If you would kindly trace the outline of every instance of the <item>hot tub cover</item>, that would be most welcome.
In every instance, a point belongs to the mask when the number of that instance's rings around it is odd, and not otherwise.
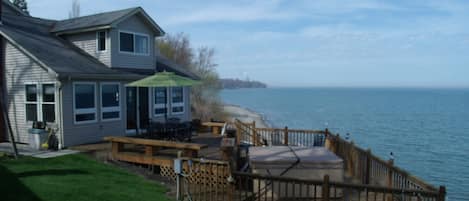
[[[276,146],[272,146],[270,147],[249,147],[249,157],[251,166],[255,169],[282,169],[287,168],[293,164],[299,159],[299,163],[294,167],[297,169],[307,168],[310,169],[314,168],[319,169],[343,169],[343,160],[336,155],[330,151],[323,147],[298,147]]]

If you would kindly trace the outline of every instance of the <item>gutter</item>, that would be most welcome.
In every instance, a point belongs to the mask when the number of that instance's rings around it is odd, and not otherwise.
[[[116,80],[114,79],[123,80],[127,80],[131,81],[143,78],[147,76],[142,75],[130,74],[132,73],[119,75],[113,74],[87,74],[75,73],[73,74],[61,74],[57,77],[60,79],[65,79],[69,80],[74,79],[109,79]]]
[[[59,150],[63,149],[64,147],[64,131],[63,114],[63,85],[61,81],[59,80],[57,80],[59,101],[58,102],[58,106],[59,110],[60,118],[58,118],[60,122],[59,124],[60,136]]]
[[[51,31],[51,33],[53,33],[57,36],[67,34],[73,34],[87,32],[95,31],[105,29],[109,29],[113,27],[109,25],[104,25],[102,26],[97,26],[81,29],[64,30],[62,31]]]

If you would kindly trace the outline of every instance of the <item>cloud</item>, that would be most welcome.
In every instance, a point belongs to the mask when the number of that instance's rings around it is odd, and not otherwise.
[[[435,84],[462,83],[469,84],[467,79],[469,58],[466,54],[469,50],[469,27],[467,23],[469,19],[469,3],[462,1],[420,0],[412,1],[342,0],[276,0],[270,1],[250,0],[228,1],[211,0],[197,1],[118,0],[108,1],[82,0],[82,10],[84,14],[141,6],[169,33],[185,32],[189,34],[194,46],[207,45],[216,49],[216,61],[219,65],[218,69],[222,77],[242,77],[246,75],[273,84],[281,82],[286,85],[301,85],[339,84],[344,85],[362,82],[368,84],[411,83],[428,82],[437,77],[445,77]],[[30,1],[31,13],[37,16],[56,19],[67,18],[71,1],[55,0]],[[318,79],[312,80],[311,75]]]
[[[191,11],[185,12],[175,16],[169,17],[167,23],[171,25],[177,25],[193,23],[202,23],[225,22],[244,22],[270,20],[288,20],[297,18],[301,16],[301,14],[287,11],[279,9],[279,2],[275,1],[250,1],[247,3],[239,3],[233,4],[233,2],[214,5],[205,5],[192,8]]]

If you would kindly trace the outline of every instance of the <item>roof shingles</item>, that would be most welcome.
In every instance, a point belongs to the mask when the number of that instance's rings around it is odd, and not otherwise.
[[[35,57],[42,63],[55,72],[61,77],[85,76],[87,75],[91,76],[104,75],[107,77],[132,78],[132,74],[122,72],[111,69],[92,56],[84,52],[80,49],[69,42],[64,40],[59,37],[49,33],[49,31],[54,22],[54,21],[22,16],[10,15],[3,14],[3,25],[0,26],[0,30],[3,35],[13,41]]]
[[[77,30],[89,28],[109,25],[118,20],[139,9],[137,6],[136,8],[132,8],[121,10],[109,12],[75,18],[59,21],[58,20],[51,30],[53,33],[73,30]]]

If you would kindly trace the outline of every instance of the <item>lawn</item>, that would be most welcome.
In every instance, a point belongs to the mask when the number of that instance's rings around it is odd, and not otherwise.
[[[127,172],[122,169],[95,161],[87,156],[80,154],[75,154],[56,158],[46,159],[40,159],[28,157],[23,157],[17,160],[0,157],[0,200],[9,201],[74,201],[88,201],[92,200],[101,201],[130,201],[135,200],[142,201],[169,200],[165,195],[165,187],[147,180],[140,176]]]

